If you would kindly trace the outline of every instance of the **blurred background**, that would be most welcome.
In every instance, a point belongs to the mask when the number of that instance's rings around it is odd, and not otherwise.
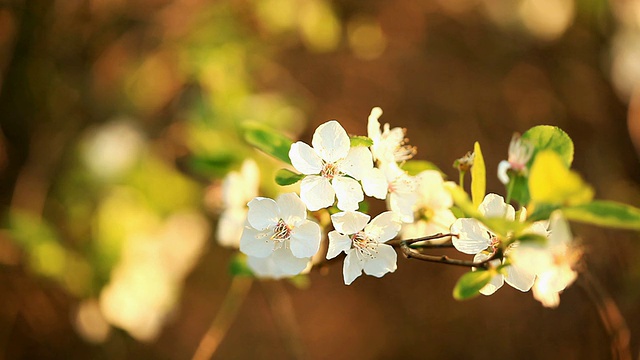
[[[399,0],[395,1],[315,0],[85,0],[1,0],[0,5],[0,191],[3,218],[0,233],[0,358],[13,359],[190,359],[216,315],[217,339],[214,359],[295,358],[323,359],[460,358],[487,359],[605,359],[625,347],[632,358],[640,357],[640,236],[632,232],[574,225],[585,252],[581,280],[563,292],[559,309],[545,309],[530,296],[506,286],[492,296],[457,303],[450,294],[463,269],[399,258],[398,271],[381,279],[362,277],[349,287],[342,283],[341,265],[334,264],[298,282],[243,282],[229,300],[230,267],[235,251],[218,245],[216,223],[225,205],[221,179],[248,157],[256,159],[262,171],[261,193],[271,197],[279,191],[271,179],[279,164],[254,151],[243,139],[243,124],[250,121],[268,125],[294,139],[309,142],[315,126],[337,118],[351,134],[366,134],[366,119],[373,106],[383,107],[382,123],[405,127],[411,144],[418,147],[418,158],[433,161],[453,180],[458,176],[451,164],[480,141],[488,168],[488,191],[505,193],[494,174],[499,161],[506,158],[511,135],[539,124],[559,125],[575,140],[575,167],[596,190],[596,197],[640,205],[640,0]]]

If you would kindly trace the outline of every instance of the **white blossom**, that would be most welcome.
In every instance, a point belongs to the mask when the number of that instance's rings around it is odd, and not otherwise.
[[[371,188],[367,182],[381,183],[383,176],[380,172],[373,168],[373,162],[370,150],[362,146],[350,147],[350,139],[346,132],[337,121],[333,120],[319,126],[314,133],[312,140],[312,147],[302,142],[293,143],[288,154],[293,166],[299,171],[307,176],[302,180],[300,187],[300,197],[310,211],[314,211],[331,206],[337,197],[337,207],[344,211],[358,209],[358,203],[364,200],[363,188],[357,180],[363,180],[365,192],[369,195],[379,195],[375,192],[370,192]],[[372,186],[377,189],[380,187]]]
[[[254,263],[254,268],[258,268],[255,260],[251,260],[251,257],[265,259],[266,262],[272,261],[273,266],[277,266],[283,275],[294,275],[301,272],[306,266],[310,258],[318,251],[321,237],[321,231],[319,225],[306,219],[306,209],[304,204],[295,193],[288,193],[279,196],[276,201],[268,198],[257,197],[250,201],[246,225],[240,241],[240,251],[244,253],[250,257],[250,264]]]
[[[238,248],[243,230],[248,209],[246,203],[258,195],[259,185],[259,168],[253,159],[248,159],[243,162],[240,172],[234,171],[227,174],[222,184],[222,198],[224,210],[220,215],[217,227],[217,240],[221,245],[231,247]]]
[[[342,252],[346,253],[343,269],[344,284],[349,285],[364,272],[365,274],[380,277],[389,272],[394,272],[397,267],[397,255],[392,246],[385,244],[385,242],[392,239],[398,234],[401,225],[395,214],[389,211],[380,214],[369,223],[370,216],[362,213],[349,211],[335,214],[331,216],[335,230],[329,233],[329,246],[326,258],[330,260]]]
[[[574,268],[581,255],[581,251],[573,245],[573,238],[568,224],[561,212],[557,211],[550,216],[548,241],[544,244],[533,242],[522,243],[511,255],[512,260],[528,271],[537,275],[533,290],[534,297],[547,307],[556,307],[559,303],[559,294],[576,279],[577,273]]]
[[[391,129],[389,124],[385,124],[381,132],[381,125],[378,120],[382,113],[382,109],[378,107],[374,107],[371,112],[368,118],[368,137],[373,140],[373,144],[371,148],[374,160],[384,164],[394,162],[402,162],[410,159],[415,155],[416,151],[415,147],[411,146],[405,144],[406,140],[405,136],[406,130],[398,127]]]
[[[388,193],[386,198],[389,209],[398,215],[401,221],[406,223],[410,223],[414,221],[414,209],[417,199],[417,183],[416,179],[400,168],[397,164],[393,162],[381,165],[381,169],[386,179]]]
[[[499,163],[497,175],[500,181],[505,185],[509,183],[508,170],[524,175],[527,175],[527,165],[533,154],[534,148],[530,142],[522,139],[519,134],[514,134],[509,146],[508,156],[508,160],[504,160]]]
[[[456,219],[450,209],[453,205],[453,201],[450,193],[446,189],[444,185],[444,181],[440,172],[433,170],[426,170],[416,175],[417,189],[416,193],[417,199],[414,207],[415,221],[412,223],[403,224],[401,234],[403,238],[416,238],[432,234],[448,232],[451,226]]]

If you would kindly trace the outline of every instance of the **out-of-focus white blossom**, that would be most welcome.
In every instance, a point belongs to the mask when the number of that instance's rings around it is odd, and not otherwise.
[[[528,171],[527,168],[527,164],[533,155],[534,147],[528,141],[521,139],[520,135],[514,134],[509,146],[508,156],[508,160],[504,160],[499,163],[497,174],[500,181],[505,185],[509,183],[509,178],[508,171],[510,170],[516,173],[521,174],[526,176]]]
[[[222,186],[222,200],[224,209],[220,216],[217,227],[217,238],[219,243],[224,246],[238,248],[243,230],[248,209],[247,204],[249,201],[258,195],[260,177],[259,168],[253,159],[248,159],[243,162],[240,172],[234,171],[230,172],[223,181]]]

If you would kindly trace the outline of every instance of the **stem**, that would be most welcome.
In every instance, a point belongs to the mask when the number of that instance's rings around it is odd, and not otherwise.
[[[515,184],[515,177],[511,176],[509,180],[509,184],[507,189],[507,193],[505,203],[508,204],[510,203],[512,194]]]
[[[409,245],[413,244],[417,242],[427,241],[439,239],[446,237],[450,237],[453,236],[457,237],[459,235],[455,234],[451,234],[449,233],[445,234],[441,233],[436,234],[418,238],[401,240],[392,240],[385,243],[394,247],[398,247],[403,243],[405,243]],[[436,244],[431,244],[434,245],[438,245]],[[441,246],[436,246],[439,247]]]
[[[222,340],[225,336],[236,317],[243,302],[248,294],[254,279],[246,277],[236,276],[232,278],[231,285],[226,294],[224,299],[208,330],[202,338],[191,360],[206,360],[210,359],[217,349]]]
[[[456,259],[452,259],[447,256],[443,255],[430,255],[421,253],[413,249],[406,243],[402,242],[400,248],[407,259],[413,258],[424,261],[431,262],[441,263],[451,265],[467,267],[486,268],[488,263],[493,260],[501,256],[501,251],[496,251],[487,259],[479,262],[467,261]]]
[[[306,351],[299,327],[295,316],[293,304],[291,297],[283,285],[281,281],[271,281],[267,282],[261,282],[262,287],[275,322],[284,341],[287,349],[293,359],[305,359],[309,357]]]
[[[464,180],[466,173],[466,171],[460,170],[459,173],[459,185],[463,190],[464,188]]]

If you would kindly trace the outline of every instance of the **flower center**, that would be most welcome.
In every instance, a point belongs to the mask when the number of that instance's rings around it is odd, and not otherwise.
[[[373,259],[377,256],[378,252],[378,243],[368,237],[366,233],[361,231],[351,236],[353,246],[357,251],[356,253],[358,257],[365,257],[369,259]]]
[[[334,163],[324,163],[320,175],[330,180],[337,176],[341,175],[337,165]]]
[[[277,224],[274,228],[274,232],[270,239],[276,242],[281,243],[289,239],[291,235],[292,229],[292,228],[285,223],[284,220],[280,219]]]

